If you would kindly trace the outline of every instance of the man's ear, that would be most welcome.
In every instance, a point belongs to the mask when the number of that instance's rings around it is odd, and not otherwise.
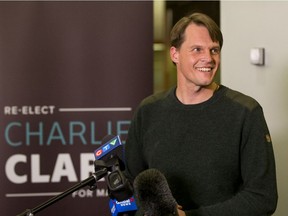
[[[175,63],[178,63],[178,59],[179,53],[177,49],[177,47],[176,49],[173,45],[170,49],[170,56],[171,60]]]

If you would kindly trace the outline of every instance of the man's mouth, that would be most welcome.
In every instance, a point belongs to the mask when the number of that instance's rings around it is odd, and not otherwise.
[[[212,68],[210,67],[198,67],[200,68],[195,68],[199,71],[204,72],[208,72],[212,71]]]

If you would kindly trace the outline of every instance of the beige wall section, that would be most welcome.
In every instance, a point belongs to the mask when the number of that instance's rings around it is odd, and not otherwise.
[[[258,100],[263,107],[267,122],[271,132],[276,160],[279,197],[278,208],[273,216],[286,216],[288,211],[288,165],[287,161],[288,153],[288,41],[288,30],[287,26],[288,14],[288,1],[231,1],[225,0],[221,2],[221,27],[224,37],[224,46],[222,52],[221,83],[232,88],[248,94]],[[264,47],[266,53],[265,66],[255,66],[250,63],[250,49],[254,47]]]

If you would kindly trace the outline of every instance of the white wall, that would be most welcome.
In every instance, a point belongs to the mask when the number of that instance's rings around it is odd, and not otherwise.
[[[288,215],[288,165],[287,161],[288,151],[288,1],[229,1],[225,0],[221,2],[221,27],[224,37],[224,46],[222,52],[221,83],[227,86],[247,94],[255,98],[262,105],[271,134],[273,143],[276,160],[279,198],[278,206],[274,216],[284,216]],[[256,66],[251,64],[249,59],[250,51],[254,47],[264,47],[266,52],[266,66]]]

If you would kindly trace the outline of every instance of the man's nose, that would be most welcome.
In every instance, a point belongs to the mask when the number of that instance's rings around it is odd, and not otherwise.
[[[212,62],[213,60],[213,55],[210,50],[206,50],[202,53],[201,60],[203,61]]]

